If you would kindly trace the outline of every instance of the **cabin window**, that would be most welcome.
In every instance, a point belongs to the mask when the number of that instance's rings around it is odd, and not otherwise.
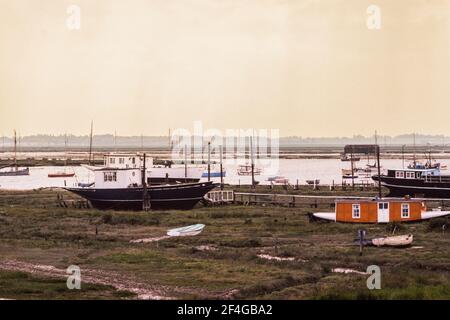
[[[404,178],[404,172],[402,171],[396,171],[395,177],[398,178]]]
[[[416,178],[418,178],[419,180],[420,176],[420,172],[417,172],[416,174]]]
[[[353,204],[352,207],[352,218],[355,219],[359,219],[360,217],[360,204]]]
[[[406,172],[406,178],[408,178],[413,179],[415,177],[415,173],[413,172]]]
[[[110,158],[109,160],[110,164],[115,164],[115,158]]]
[[[124,158],[119,158],[119,164],[124,164]]]
[[[409,218],[410,216],[410,208],[409,204],[402,204],[401,207],[401,217],[404,218]]]
[[[386,202],[382,202],[378,203],[378,206],[379,210],[387,210],[388,208],[388,203]]]
[[[132,164],[135,164],[135,157],[133,157],[132,160]]]
[[[117,173],[115,172],[104,172],[104,182],[113,182],[117,181]]]

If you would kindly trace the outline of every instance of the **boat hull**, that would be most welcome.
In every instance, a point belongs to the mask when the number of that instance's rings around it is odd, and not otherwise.
[[[219,178],[221,177],[221,173],[219,172],[210,172],[210,177],[213,178]],[[208,178],[208,172],[203,172],[201,177],[204,178]],[[226,172],[224,171],[222,175],[222,177],[226,177]]]
[[[54,174],[48,174],[48,177],[51,178],[57,178],[70,177],[74,177],[75,173],[66,173],[68,174],[62,173],[56,173]]]
[[[0,172],[0,176],[25,176],[29,175],[29,168],[24,168],[26,169],[22,169],[7,171],[2,171]]]
[[[176,209],[187,210],[191,209],[203,198],[205,194],[215,188],[218,185],[211,182],[184,184],[175,185],[153,186],[147,188],[151,209],[160,210]],[[143,206],[143,195],[144,191],[142,187],[125,188],[107,189],[91,187],[85,188],[65,188],[70,191],[88,200],[94,208],[101,209],[132,210],[142,210]]]
[[[428,182],[423,179],[400,179],[393,177],[381,176],[381,185],[389,189],[388,197],[403,197],[408,195],[412,197],[440,198],[450,198],[450,182],[440,182],[438,181]],[[378,183],[378,176],[376,175],[371,178]]]

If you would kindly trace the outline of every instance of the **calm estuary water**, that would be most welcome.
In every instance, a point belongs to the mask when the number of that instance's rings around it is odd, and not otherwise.
[[[274,176],[282,176],[288,179],[290,184],[296,184],[298,179],[298,184],[306,184],[306,180],[319,179],[321,184],[329,184],[334,183],[339,185],[342,181],[342,169],[350,169],[350,162],[343,162],[337,159],[280,159],[274,167],[279,169],[273,171],[263,170],[262,174],[254,177],[262,184],[270,184],[267,179]],[[61,170],[61,167],[30,167],[30,176],[4,177],[0,176],[0,189],[26,190],[47,187],[54,187],[73,186],[80,182],[88,182],[93,181],[93,176],[92,172],[82,167],[66,167],[67,171],[73,171],[77,174],[72,178],[48,178],[48,173],[53,173]],[[224,165],[226,172],[225,183],[234,184],[251,184],[251,176],[239,176],[237,173],[238,164],[234,163],[228,163]],[[402,168],[402,159],[387,159],[381,161],[382,171],[388,168]],[[359,172],[359,177],[354,181],[361,182],[373,182],[368,176],[363,177]],[[362,160],[359,162],[355,162],[355,166],[365,168],[368,160]],[[440,159],[439,161],[450,166],[450,159]],[[220,178],[212,178],[213,181],[220,182]],[[346,179],[347,183],[351,183],[351,179]],[[213,169],[218,169],[218,167],[213,167]],[[204,178],[201,180],[208,180]]]

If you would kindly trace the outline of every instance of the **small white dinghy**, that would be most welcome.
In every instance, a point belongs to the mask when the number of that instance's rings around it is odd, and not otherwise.
[[[168,230],[167,233],[168,236],[193,236],[198,234],[202,232],[205,226],[204,224],[194,224],[196,225],[192,225],[184,227],[172,229]]]
[[[374,246],[382,246],[401,247],[410,246],[413,241],[413,237],[412,233],[407,235],[394,236],[388,237],[371,239]]]

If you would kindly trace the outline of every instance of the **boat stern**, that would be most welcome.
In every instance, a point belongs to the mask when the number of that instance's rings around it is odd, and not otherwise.
[[[319,212],[317,213],[313,213],[313,216],[317,218],[326,220],[331,221],[336,221],[336,213],[334,212]]]
[[[427,220],[429,219],[441,217],[448,216],[450,215],[450,211],[432,210],[434,211],[425,211],[421,213],[421,216],[422,220]]]

